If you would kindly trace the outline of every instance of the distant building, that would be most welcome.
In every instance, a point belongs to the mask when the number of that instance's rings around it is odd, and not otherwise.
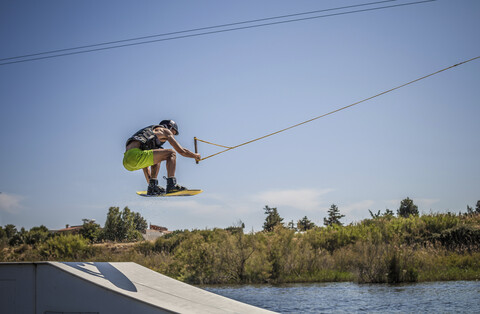
[[[70,226],[68,223],[65,228],[57,230],[50,230],[55,233],[68,234],[79,234],[80,230],[82,229],[83,225],[77,226]]]
[[[150,224],[150,229],[152,230],[156,230],[158,231],[170,233],[166,227],[159,226]]]
[[[66,224],[66,227],[62,229],[56,230],[51,230],[49,231],[53,233],[68,234],[79,234],[85,223],[86,224],[95,223],[95,219],[82,219],[83,223],[83,225],[73,226],[68,225],[70,224]]]
[[[146,232],[142,234],[142,235],[145,240],[151,241],[155,240],[160,237],[165,235],[171,233],[166,227],[159,226],[150,224],[150,228],[144,231]]]

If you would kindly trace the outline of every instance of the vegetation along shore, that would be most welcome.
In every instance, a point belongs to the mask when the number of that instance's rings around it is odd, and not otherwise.
[[[266,216],[263,231],[246,233],[242,223],[225,229],[187,230],[178,230],[152,241],[144,241],[141,234],[147,227],[147,223],[140,214],[130,211],[127,206],[122,212],[118,207],[110,207],[103,229],[96,222],[85,220],[79,234],[63,234],[53,233],[43,226],[18,231],[12,224],[0,228],[0,262],[54,260],[58,261],[135,262],[176,279],[193,284],[229,284],[354,281],[360,283],[391,283],[452,280],[480,280],[480,200],[474,208],[467,206],[466,213],[433,213],[420,215],[413,201],[408,198],[402,201],[396,213],[388,209],[383,213],[370,211],[371,218],[348,225],[341,224],[342,215],[336,205],[331,206],[323,226],[317,226],[306,217],[294,222],[284,223],[277,209],[265,206],[264,210]]]

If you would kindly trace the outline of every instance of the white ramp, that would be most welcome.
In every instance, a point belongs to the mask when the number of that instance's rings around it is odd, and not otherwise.
[[[0,263],[0,313],[20,313],[55,314],[66,313],[70,314],[117,313],[256,313],[273,313],[266,310],[220,296],[175,280],[134,263],[119,263],[73,262],[69,263],[53,262],[40,262],[36,263]]]

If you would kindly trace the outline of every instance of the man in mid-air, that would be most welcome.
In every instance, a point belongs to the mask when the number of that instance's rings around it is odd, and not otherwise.
[[[177,184],[175,176],[176,164],[176,152],[185,157],[193,158],[200,162],[201,156],[182,147],[176,140],[174,136],[179,134],[177,124],[172,120],[163,120],[157,125],[151,125],[140,130],[130,137],[126,143],[126,151],[124,155],[123,164],[127,170],[132,171],[142,169],[148,184],[147,195],[157,195],[185,190],[186,188]],[[158,186],[158,181],[157,177],[160,169],[160,163],[166,160],[167,176],[167,182],[166,189]],[[164,149],[162,146],[167,140],[174,149]]]

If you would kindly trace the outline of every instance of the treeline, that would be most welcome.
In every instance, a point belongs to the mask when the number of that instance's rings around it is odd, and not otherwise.
[[[439,280],[480,279],[480,214],[456,215],[450,213],[403,217],[377,217],[347,226],[333,225],[325,227],[314,227],[302,233],[279,225],[271,231],[246,234],[240,230],[232,231],[220,229],[188,231],[181,232],[159,239],[153,243],[145,242],[138,245],[136,251],[143,254],[148,266],[175,278],[193,283],[233,283],[355,281],[365,283],[391,283]]]
[[[37,254],[37,259],[50,259],[54,258],[63,259],[75,258],[94,253],[90,244],[106,242],[108,241],[115,242],[127,242],[144,240],[141,233],[146,230],[148,226],[146,221],[139,213],[133,212],[126,206],[121,212],[119,207],[110,207],[108,211],[104,228],[101,228],[95,221],[87,219],[83,219],[83,224],[77,234],[73,234],[60,232],[50,231],[46,226],[34,227],[27,231],[24,227],[18,230],[14,225],[10,224],[0,227],[0,261],[6,259],[4,249],[8,246],[15,248],[13,256],[17,253],[21,254],[29,250],[33,252],[32,254]]]
[[[323,226],[316,226],[305,217],[294,223],[284,224],[279,212],[276,208],[265,207],[264,231],[245,233],[243,223],[224,229],[177,231],[153,242],[142,241],[123,249],[97,244],[89,244],[88,240],[79,235],[87,243],[81,245],[70,239],[76,246],[69,247],[66,242],[38,250],[35,246],[22,245],[9,249],[3,260],[37,260],[39,254],[44,259],[96,261],[133,261],[172,277],[186,282],[199,284],[242,283],[257,283],[354,281],[362,283],[392,283],[437,280],[480,280],[480,201],[475,209],[468,207],[466,213],[453,213],[420,215],[412,200],[406,199],[401,203],[396,215],[390,210],[374,213],[370,211],[371,217],[358,223],[343,226],[340,221],[342,216],[337,206],[332,205]]]

